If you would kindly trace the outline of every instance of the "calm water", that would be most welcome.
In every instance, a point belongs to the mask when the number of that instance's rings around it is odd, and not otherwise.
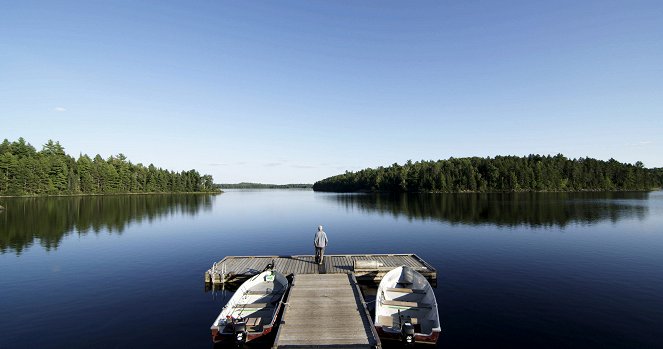
[[[53,347],[135,347],[210,348],[209,326],[229,295],[204,291],[203,272],[224,255],[310,254],[315,227],[323,223],[331,241],[327,253],[417,253],[437,268],[439,273],[437,296],[444,331],[438,346],[449,348],[531,347],[663,348],[663,192],[639,193],[484,195],[408,195],[398,196],[326,194],[309,191],[230,191],[218,196],[173,195],[18,199],[0,198],[0,205],[8,208],[0,214],[0,348]]]

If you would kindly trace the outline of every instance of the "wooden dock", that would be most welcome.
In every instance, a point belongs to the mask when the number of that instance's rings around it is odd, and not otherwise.
[[[305,348],[381,348],[381,343],[373,325],[366,305],[354,275],[347,273],[323,274],[312,273],[295,275],[286,301],[281,322],[272,349]]]
[[[322,265],[315,264],[313,255],[279,256],[228,256],[217,262],[205,273],[205,282],[213,284],[219,284],[229,282],[239,282],[262,271],[269,263],[274,263],[273,269],[287,275],[320,274],[346,274],[352,271],[359,282],[379,282],[384,275],[393,268],[405,265],[410,267],[422,274],[434,285],[437,279],[437,271],[429,264],[415,254],[354,254],[352,255],[331,255],[325,256]]]
[[[214,290],[217,284],[227,284],[231,288],[250,277],[259,273],[269,265],[272,269],[292,278],[292,283],[285,302],[281,320],[277,332],[273,349],[304,348],[381,348],[381,344],[365,302],[365,297],[370,297],[376,285],[388,271],[400,266],[408,266],[425,276],[435,288],[438,273],[434,267],[415,254],[353,254],[351,255],[326,255],[321,265],[314,262],[314,255],[278,256],[228,256],[217,262],[205,273],[206,286]],[[361,289],[358,282],[362,282]]]

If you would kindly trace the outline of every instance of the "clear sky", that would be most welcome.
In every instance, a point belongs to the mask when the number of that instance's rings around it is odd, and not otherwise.
[[[562,1],[219,1],[20,1],[0,1],[0,137],[14,140],[22,136],[39,149],[49,139],[60,141],[68,153],[109,156],[123,152],[130,160],[178,171],[192,168],[213,175],[216,182],[308,183],[346,171],[418,160],[437,160],[451,157],[544,154],[644,162],[647,167],[663,167],[663,1]]]

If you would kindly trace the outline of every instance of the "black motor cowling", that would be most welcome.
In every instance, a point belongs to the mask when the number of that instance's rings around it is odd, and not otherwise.
[[[415,330],[413,325],[409,322],[405,322],[401,327],[401,340],[406,346],[413,345],[414,345],[415,339]]]
[[[234,323],[233,330],[234,341],[236,345],[240,348],[242,348],[247,339],[246,323],[244,322],[236,322],[238,323]]]

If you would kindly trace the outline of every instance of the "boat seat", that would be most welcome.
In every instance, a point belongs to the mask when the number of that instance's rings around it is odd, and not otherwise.
[[[249,300],[242,300],[246,302],[265,303],[273,303],[277,302],[282,299],[282,294],[261,294],[259,295],[252,295]]]
[[[274,306],[270,303],[242,303],[236,305],[237,307],[252,308],[270,308]]]
[[[261,319],[260,317],[256,317],[254,318],[246,318],[245,321],[247,326],[255,326],[259,324],[260,324]]]
[[[391,327],[395,325],[394,317],[393,316],[385,315],[382,315],[378,316],[378,324],[382,326],[387,326]]]
[[[254,318],[249,318],[245,319],[248,331],[257,331],[261,329],[261,322],[262,318],[260,317],[256,317]]]
[[[421,289],[401,288],[388,288],[385,290],[389,292],[408,293],[424,294],[426,293],[425,290]]]
[[[394,327],[399,325],[398,318],[398,316],[383,315],[379,315],[381,316],[378,316],[378,325]],[[409,320],[412,325],[420,325],[419,322],[418,318],[414,317],[408,317],[405,321]]]
[[[284,293],[284,290],[271,291],[263,290],[248,290],[244,292],[244,294],[251,295],[269,295],[271,294],[276,295],[280,295]]]
[[[404,307],[417,308],[433,308],[430,304],[415,302],[402,301],[390,300],[384,300],[381,304],[387,305]]]

